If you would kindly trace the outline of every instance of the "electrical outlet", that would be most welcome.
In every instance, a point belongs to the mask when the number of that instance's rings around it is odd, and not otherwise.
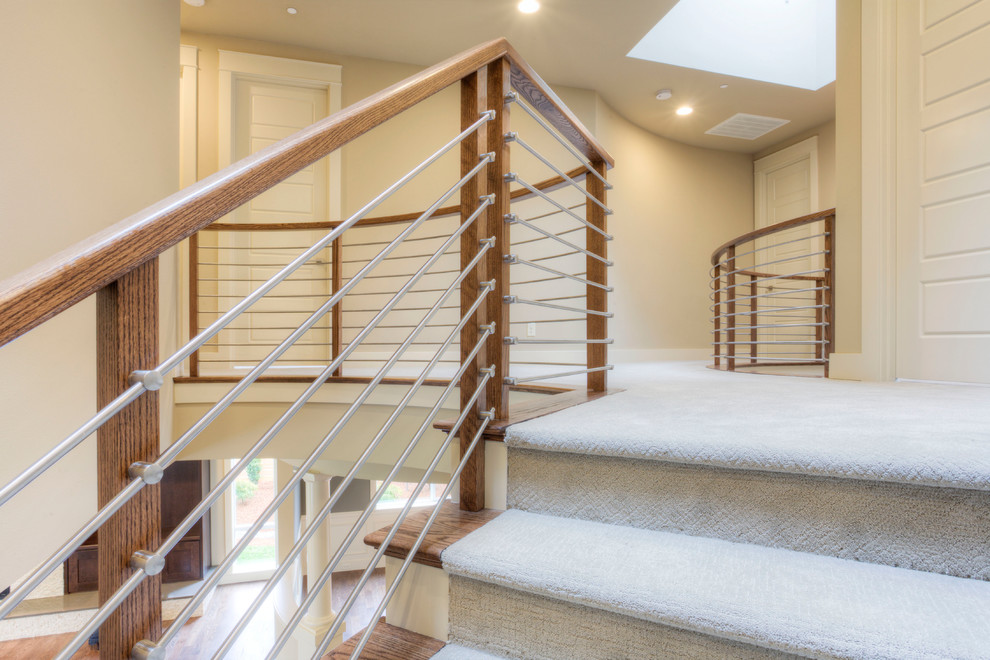
[[[531,322],[527,324],[527,337],[536,337],[536,322]]]

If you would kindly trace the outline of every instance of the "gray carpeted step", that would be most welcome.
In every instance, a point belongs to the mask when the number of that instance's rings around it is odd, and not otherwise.
[[[493,655],[466,647],[454,644],[448,644],[430,659],[432,660],[506,660],[502,657]]]
[[[990,532],[990,491],[852,479],[677,463],[646,458],[623,458],[509,447],[508,507],[531,512],[755,544],[990,581],[990,553],[987,539]]]
[[[711,638],[713,643],[729,643],[773,657],[761,649],[814,658],[915,659],[925,658],[986,659],[990,656],[990,583],[745,544],[528,513],[510,510],[445,550],[444,567],[451,575],[451,642],[511,657],[558,658],[603,658],[597,648],[620,648],[639,634],[628,621],[634,619]],[[533,648],[526,635],[564,637],[558,631],[581,631],[575,638],[598,641],[560,651],[554,646]],[[582,607],[525,607],[516,592]],[[619,618],[589,617],[587,608],[618,614]],[[474,618],[473,609],[484,607],[494,618]],[[674,653],[644,657],[706,657]],[[715,651],[714,657],[737,657]],[[499,587],[491,590],[478,582]]]

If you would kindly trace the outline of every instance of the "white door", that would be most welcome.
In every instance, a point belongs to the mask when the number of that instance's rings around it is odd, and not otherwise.
[[[897,253],[897,376],[901,378],[961,382],[990,383],[990,0],[972,2],[911,0],[898,4]]]
[[[233,133],[234,159],[240,159],[308,126],[327,115],[327,99],[325,90],[250,78],[235,80]],[[293,276],[245,313],[244,329],[230,333],[230,350],[228,354],[234,367],[250,367],[266,355],[331,294],[330,247],[317,260],[298,269]],[[235,223],[284,226],[296,223],[328,221],[329,185],[327,160],[322,159],[245,204],[231,215]],[[244,297],[329,230],[276,230],[226,233],[229,256],[227,292]],[[330,354],[329,316],[298,341],[279,362],[283,368],[304,368],[309,365],[326,364]]]
[[[221,167],[258,151],[340,109],[340,66],[222,51],[220,55],[220,94],[219,158]],[[238,302],[329,231],[325,229],[290,229],[294,224],[337,221],[340,217],[339,151],[306,168],[234,211],[223,222],[280,228],[276,230],[225,231],[216,236],[217,292],[221,311]],[[218,371],[241,371],[257,363],[317,309],[331,294],[331,251],[328,247],[317,259],[296,271],[292,277],[255,305],[218,338],[214,363]],[[311,371],[326,365],[331,353],[330,315],[325,317],[276,363],[275,369]]]
[[[754,246],[755,252],[741,261],[741,265],[759,274],[776,275],[794,274],[794,278],[765,279],[758,287],[758,309],[768,310],[757,315],[758,326],[781,325],[786,327],[760,329],[757,336],[760,342],[805,342],[815,340],[815,327],[807,324],[816,323],[816,296],[813,290],[817,283],[813,278],[825,263],[821,255],[813,254],[822,251],[823,243],[819,225],[804,225],[757,240]],[[758,160],[754,165],[755,197],[756,203],[755,228],[761,228],[806,215],[818,210],[818,178],[817,137],[813,137]],[[763,353],[774,356],[780,361],[791,359],[798,361],[815,358],[815,346],[808,344],[781,344],[765,346]],[[749,287],[737,287],[740,294],[751,295]],[[749,304],[739,304],[736,311],[749,309]],[[746,339],[737,334],[737,342]]]

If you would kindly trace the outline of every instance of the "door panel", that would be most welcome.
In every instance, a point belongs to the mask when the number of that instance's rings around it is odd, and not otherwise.
[[[898,52],[897,300],[897,376],[901,378],[990,383],[990,250],[990,26],[990,0],[975,1],[937,23],[930,22],[938,2],[914,0],[899,5]]]

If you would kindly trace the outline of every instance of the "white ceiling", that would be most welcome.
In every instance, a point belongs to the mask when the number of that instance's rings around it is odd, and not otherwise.
[[[674,4],[677,0],[542,0],[542,10],[526,16],[515,9],[518,0],[207,0],[203,7],[182,6],[181,23],[184,30],[299,45],[338,53],[428,66],[486,40],[505,36],[548,83],[597,90],[610,106],[634,123],[661,136],[701,147],[753,153],[834,118],[835,83],[812,91],[629,58],[625,56]],[[704,132],[738,112],[789,119],[790,123],[754,141],[708,135]],[[655,101],[655,93],[662,88],[671,88],[675,96],[666,102]],[[683,118],[674,114],[676,107],[692,104],[696,112]],[[285,12],[289,6],[299,9],[295,17]]]

